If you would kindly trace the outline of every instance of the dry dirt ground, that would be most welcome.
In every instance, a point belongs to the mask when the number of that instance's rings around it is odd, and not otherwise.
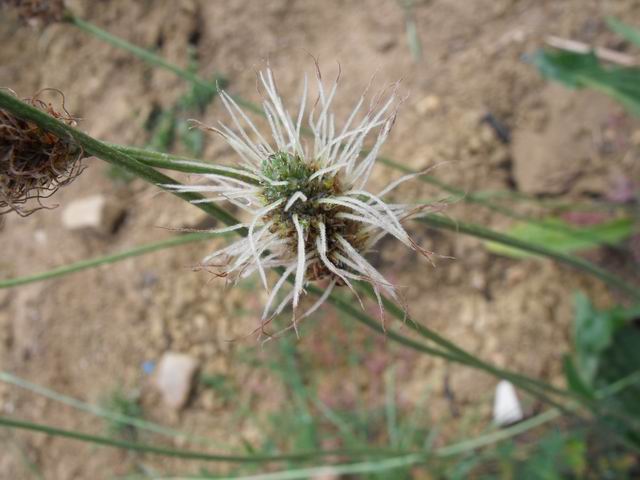
[[[268,59],[286,98],[297,98],[303,72],[314,70],[310,54],[318,57],[326,79],[334,77],[340,64],[342,79],[336,106],[339,114],[347,113],[375,72],[378,86],[402,78],[402,89],[408,94],[384,153],[411,168],[420,169],[439,164],[432,174],[465,190],[515,190],[574,201],[606,194],[616,176],[638,174],[638,146],[628,141],[637,125],[614,103],[599,95],[549,86],[525,60],[551,34],[617,48],[619,44],[601,20],[613,14],[632,24],[640,23],[640,4],[636,1],[554,0],[416,0],[412,13],[422,46],[422,57],[414,58],[408,44],[402,3],[394,0],[144,1],[75,1],[68,3],[79,16],[137,44],[153,48],[170,61],[186,66],[189,51],[195,49],[203,75],[224,74],[232,91],[256,101],[255,72]],[[252,338],[242,338],[255,328],[264,294],[253,284],[225,291],[221,281],[190,268],[216,245],[205,241],[52,280],[0,292],[0,369],[79,399],[96,404],[116,388],[140,392],[146,418],[220,441],[218,450],[240,451],[244,442],[259,444],[269,434],[261,418],[290,408],[287,392],[277,374],[261,367],[282,351],[276,341],[262,347]],[[603,306],[613,300],[602,284],[546,261],[514,261],[489,254],[480,241],[460,235],[440,233],[414,225],[410,231],[423,246],[452,259],[439,259],[435,268],[389,241],[377,260],[385,273],[401,286],[416,319],[486,359],[525,373],[561,383],[561,357],[569,348],[573,293],[581,288]],[[156,69],[68,25],[55,24],[41,30],[24,26],[6,11],[0,19],[0,84],[26,97],[47,86],[65,92],[67,109],[81,119],[80,128],[103,140],[142,146],[149,140],[144,124],[154,106],[170,107],[185,90],[185,83],[170,73]],[[442,442],[455,437],[456,422],[470,410],[486,420],[495,379],[404,350],[350,323],[328,307],[307,324],[295,346],[310,366],[303,379],[314,384],[320,399],[335,408],[352,408],[359,397],[373,409],[384,401],[384,373],[394,367],[400,408],[417,412],[418,424],[444,423]],[[125,186],[110,179],[105,164],[91,158],[83,175],[48,202],[62,205],[24,218],[9,214],[0,232],[0,276],[7,279],[167,237],[174,233],[158,227],[194,227],[204,220],[200,211],[137,180]],[[12,444],[2,432],[5,448],[0,448],[2,478],[31,478],[25,463],[11,445],[19,445],[47,479],[103,478],[130,473],[141,463],[162,472],[196,472],[196,464],[141,456],[37,434],[12,433]],[[215,390],[198,387],[187,408],[178,413],[164,407],[141,366],[170,350],[197,356],[202,373],[226,378],[238,395],[229,401]],[[1,414],[101,434],[106,424],[61,404],[0,383]],[[116,233],[70,232],[60,224],[65,203],[97,192],[126,210],[126,217]],[[504,229],[510,222],[485,209],[456,200],[446,210],[453,217]],[[416,182],[398,193],[398,200],[441,199],[447,194]],[[230,163],[234,156],[219,138],[209,137],[204,159]],[[489,112],[512,131],[511,143],[503,143],[481,118]],[[198,118],[211,123],[225,115],[216,101]],[[398,173],[380,166],[372,183],[379,185]],[[429,391],[426,406],[417,400]]]

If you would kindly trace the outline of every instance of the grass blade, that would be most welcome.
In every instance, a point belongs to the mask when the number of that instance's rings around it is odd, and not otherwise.
[[[611,30],[620,35],[630,42],[640,47],[640,31],[624,23],[613,17],[608,17],[606,20],[607,24]]]
[[[605,283],[623,292],[636,301],[640,301],[640,289],[628,283],[617,276],[579,257],[559,252],[544,246],[497,232],[475,224],[455,221],[441,215],[427,214],[415,220],[438,229],[442,229],[466,234],[512,247],[557,261],[575,268],[598,278]]]
[[[218,237],[228,236],[230,233],[214,233],[199,232],[185,234],[173,237],[166,240],[141,245],[122,252],[80,261],[52,269],[44,272],[15,278],[0,280],[0,289],[12,287],[59,277],[87,269],[93,268],[102,265],[114,263],[125,259],[150,253],[163,249],[194,242],[206,240]]]
[[[408,453],[382,449],[378,449],[315,451],[280,455],[238,455],[216,454],[160,447],[141,443],[131,442],[69,430],[62,429],[42,424],[0,416],[0,426],[17,429],[27,430],[94,444],[157,455],[193,460],[234,463],[267,463],[293,461],[305,461],[320,457],[329,456],[390,456]]]
[[[193,436],[180,431],[151,422],[110,411],[102,408],[59,393],[42,386],[34,384],[7,372],[0,372],[0,381],[25,389],[33,393],[98,417],[132,426],[142,430],[174,438],[182,438],[194,443],[206,445],[213,445],[216,443],[211,439]]]

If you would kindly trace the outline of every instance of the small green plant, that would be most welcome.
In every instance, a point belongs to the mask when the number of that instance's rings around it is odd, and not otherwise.
[[[138,393],[126,393],[120,388],[116,388],[106,396],[102,402],[102,408],[119,416],[136,419],[143,419],[143,411]],[[138,429],[128,421],[119,420],[115,418],[111,419],[106,419],[108,434],[113,437],[120,438],[125,440],[134,441],[138,438]]]
[[[593,51],[586,53],[578,53],[569,51],[547,50],[541,50],[532,59],[533,64],[537,67],[542,74],[551,79],[559,82],[570,88],[591,88],[603,92],[617,100],[636,116],[640,116],[640,68],[633,66],[606,66]],[[614,18],[609,18],[607,21],[610,28],[636,46],[640,46],[640,32]]]

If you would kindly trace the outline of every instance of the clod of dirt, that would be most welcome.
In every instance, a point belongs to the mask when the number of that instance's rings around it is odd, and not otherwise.
[[[545,121],[533,126],[516,130],[513,139],[513,173],[518,189],[523,192],[533,194],[558,194],[569,191],[580,175],[592,168],[598,154],[596,141],[607,118],[616,108],[608,98],[600,94],[586,91],[572,92],[562,87],[551,85],[545,88],[541,109],[546,110]]]
[[[166,352],[162,357],[158,365],[154,380],[154,384],[161,394],[164,402],[168,406],[176,410],[184,407],[188,400],[192,388],[192,384],[195,374],[198,369],[198,364],[197,360],[189,355],[171,352]]]

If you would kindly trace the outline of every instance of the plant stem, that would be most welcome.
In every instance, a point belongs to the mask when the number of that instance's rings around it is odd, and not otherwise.
[[[487,239],[510,246],[515,246],[523,250],[569,264],[574,267],[596,276],[605,282],[636,298],[640,298],[639,290],[628,284],[618,277],[581,258],[571,255],[556,252],[550,249],[473,224],[454,221],[448,222],[457,226],[456,231]],[[112,147],[150,166],[191,173],[213,173],[236,178],[249,183],[255,183],[252,179],[231,173],[218,168],[214,165],[207,164],[187,157],[181,157],[159,152],[113,144]],[[468,201],[481,204],[507,216],[527,221],[545,228],[552,229],[552,225],[545,222],[518,215],[514,212],[486,201],[473,194],[467,194]],[[454,187],[444,184],[437,179],[425,175],[418,177],[423,181],[438,185],[444,190],[456,195],[464,195],[462,191]],[[592,239],[590,235],[575,229],[566,228],[553,224],[563,232],[581,238]],[[380,159],[388,165],[394,165],[403,172],[412,172],[412,170],[403,167],[388,159]],[[431,215],[430,219],[436,217],[445,221],[449,221],[446,217]],[[437,228],[453,229],[438,224]]]
[[[405,451],[378,449],[344,450],[318,451],[279,455],[237,455],[215,454],[185,450],[179,450],[154,446],[141,443],[124,441],[106,437],[87,434],[22,420],[18,420],[0,416],[0,426],[33,431],[47,434],[96,444],[104,446],[120,448],[128,450],[179,458],[195,460],[234,463],[262,463],[292,461],[306,461],[314,458],[332,456],[389,456],[408,453]]]
[[[211,92],[219,92],[215,84],[205,80],[193,73],[169,62],[157,55],[144,48],[140,47],[121,38],[110,34],[94,25],[79,18],[68,12],[65,16],[65,20],[100,39],[114,46],[132,53],[151,65],[167,70],[199,87]]]
[[[454,349],[445,348],[445,350],[430,347],[389,329],[385,329],[380,323],[352,305],[352,303],[336,294],[329,295],[328,301],[369,328],[400,344],[417,351],[458,363],[483,371],[495,377],[507,379],[522,389],[552,405],[562,410],[567,410],[563,406],[544,392],[544,390],[554,393],[565,395],[570,395],[568,392],[531,378],[525,377],[516,373],[497,368],[477,358],[458,347]],[[307,287],[308,291],[317,295],[322,295],[322,290],[312,285]],[[408,326],[414,323],[412,319],[407,319]],[[426,327],[422,327],[422,332],[426,331]],[[447,341],[446,341],[448,345],[454,345]]]
[[[418,180],[436,187],[459,198],[466,203],[479,205],[504,216],[510,218],[528,223],[550,231],[559,231],[571,237],[590,241],[595,244],[599,244],[603,243],[618,250],[625,250],[614,242],[605,241],[590,233],[577,228],[573,228],[569,225],[565,225],[543,219],[532,218],[531,216],[521,214],[509,208],[488,200],[486,194],[471,192],[467,192],[461,189],[446,183],[432,176],[424,174],[417,177]],[[388,157],[378,156],[377,160],[386,165],[392,168],[407,174],[416,174],[416,171],[406,167]]]
[[[0,280],[0,289],[14,287],[25,284],[62,276],[101,265],[113,263],[129,258],[180,245],[228,235],[228,233],[192,233],[180,235],[161,241],[138,246],[125,251],[91,259],[83,260],[39,273],[10,279]]]
[[[151,65],[165,69],[186,80],[197,86],[212,92],[220,92],[215,80],[213,83],[189,71],[169,62],[160,56],[146,49],[129,42],[104,30],[89,22],[84,21],[68,11],[65,16],[65,20],[71,24],[111,45],[129,52]],[[262,111],[258,106],[241,98],[234,97],[235,101],[246,108],[258,113]]]
[[[474,438],[435,449],[433,452],[419,453],[379,460],[345,464],[316,466],[299,469],[290,469],[268,473],[239,477],[232,477],[238,480],[301,480],[319,477],[323,475],[349,475],[369,473],[379,474],[382,472],[404,468],[428,462],[431,457],[446,458],[470,452],[517,436],[539,427],[558,418],[559,414],[556,409],[552,409],[512,426]],[[164,480],[207,479],[211,477],[199,476],[182,476],[176,477],[168,477]],[[141,480],[145,477],[136,476],[118,477],[123,480]],[[386,476],[390,478],[396,477]]]
[[[215,165],[206,163],[192,158],[182,157],[156,151],[114,144],[106,144],[114,149],[133,158],[138,161],[150,167],[165,169],[187,173],[196,174],[215,174],[237,179],[250,184],[258,184],[253,178],[241,175]]]
[[[473,366],[493,375],[499,378],[503,378],[511,381],[516,384],[520,385],[524,382],[529,384],[535,388],[539,388],[553,394],[581,398],[569,391],[555,387],[547,383],[506,370],[501,369],[481,360],[435,332],[422,324],[414,320],[396,304],[385,297],[382,299],[385,309],[390,312],[399,320],[404,321],[407,326],[418,334],[461,359],[463,359],[466,365]],[[372,286],[361,281],[358,287],[372,299],[376,299]]]
[[[432,214],[427,214],[415,220],[435,228],[464,233],[473,236],[493,241],[552,259],[590,274],[598,278],[608,285],[618,289],[637,301],[640,301],[640,289],[635,287],[613,274],[579,257],[558,252],[548,248],[488,229],[479,225],[452,220],[444,216]]]
[[[41,128],[51,132],[59,137],[71,139],[88,154],[98,157],[107,162],[118,166],[150,183],[162,188],[169,184],[179,184],[175,180],[139,162],[127,155],[54,118],[42,111],[23,102],[7,92],[0,90],[0,107],[25,120],[33,122]],[[207,213],[217,218],[227,225],[233,225],[238,222],[225,210],[212,203],[197,203],[196,206]],[[203,198],[200,194],[189,192],[177,192],[169,190],[173,194],[189,202]]]
[[[170,437],[185,439],[193,443],[197,443],[207,445],[212,445],[216,443],[212,439],[201,437],[196,437],[177,430],[138,418],[125,415],[99,407],[59,393],[40,385],[35,384],[7,372],[0,371],[0,381],[19,387],[41,396],[90,414],[112,421],[132,426],[139,429]]]

